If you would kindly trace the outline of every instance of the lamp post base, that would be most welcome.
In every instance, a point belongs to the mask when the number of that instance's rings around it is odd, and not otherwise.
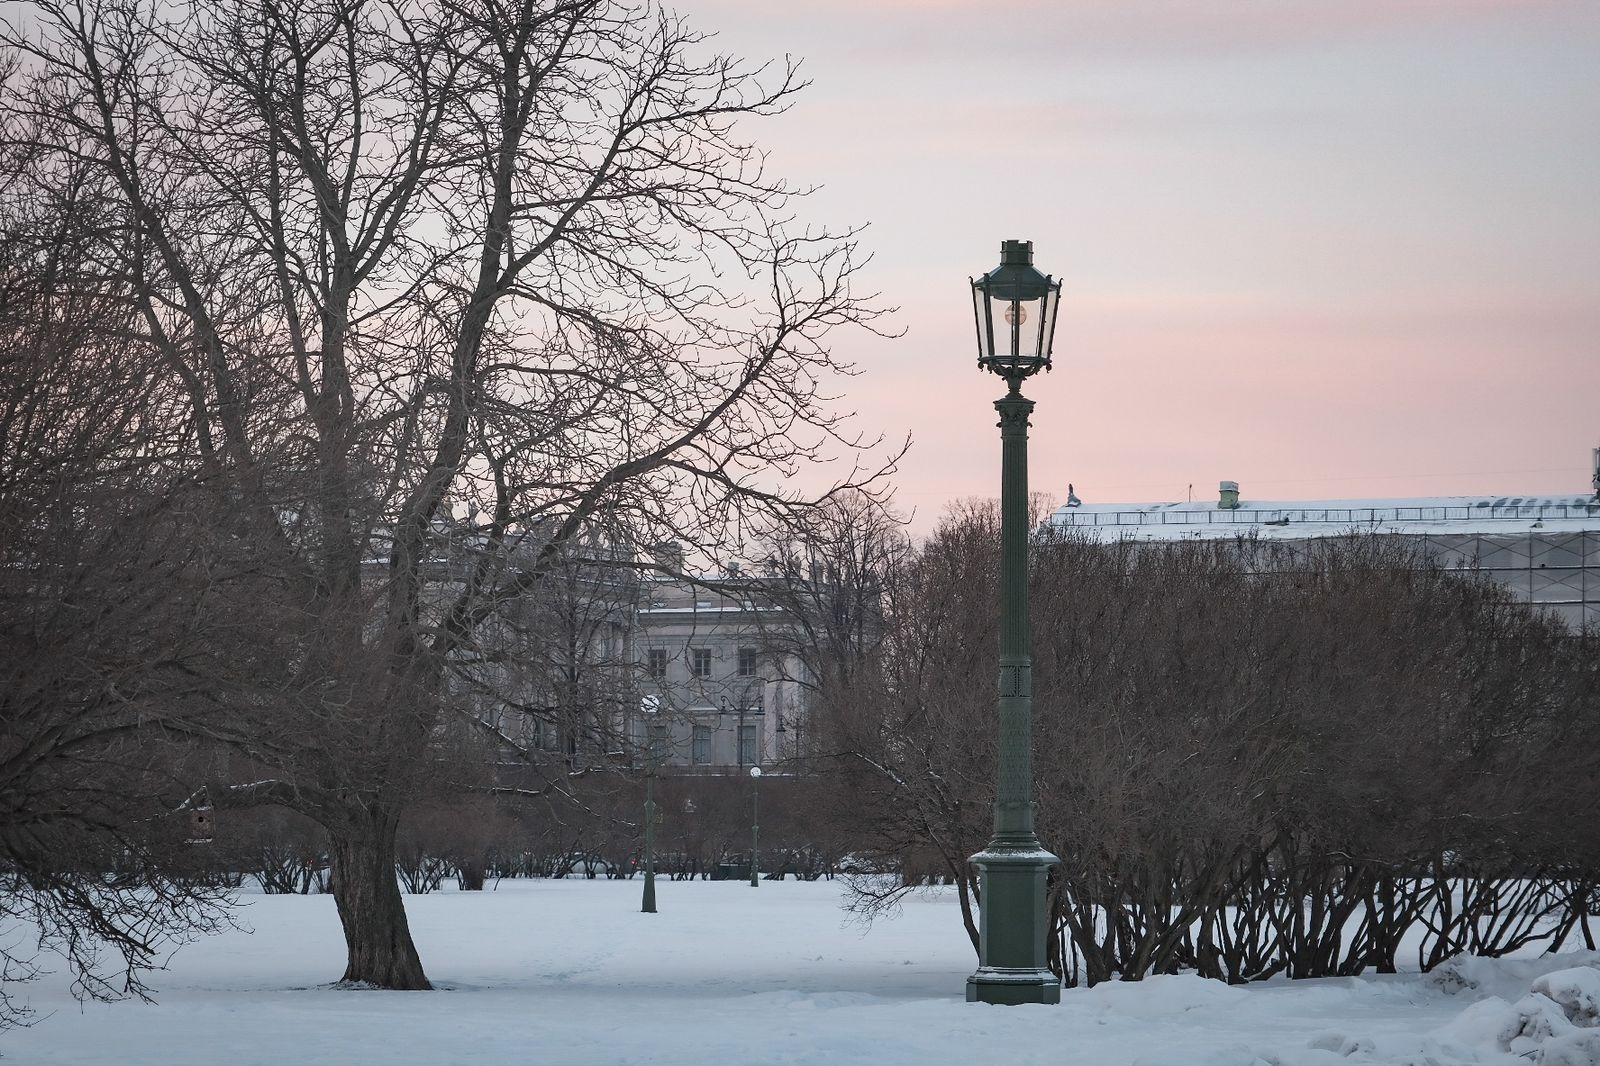
[[[1003,1005],[1039,1004],[1059,1004],[1061,997],[1060,980],[1049,970],[1028,970],[987,967],[981,968],[966,980],[966,1001]]]
[[[1005,844],[996,842],[970,859],[980,871],[980,967],[966,982],[966,1001],[1008,1005],[1031,1003],[1059,1004],[1062,984],[1046,963],[1046,882],[1048,868],[1060,860],[1033,841]]]

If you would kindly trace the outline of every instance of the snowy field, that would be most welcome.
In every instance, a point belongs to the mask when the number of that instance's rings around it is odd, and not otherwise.
[[[1028,1064],[1239,1066],[1317,1066],[1325,1064],[1600,1066],[1600,953],[1505,961],[1468,960],[1445,975],[1273,982],[1240,988],[1183,976],[1065,991],[1061,1006],[995,1007],[964,1003],[964,980],[976,964],[949,893],[912,898],[897,917],[865,929],[846,920],[838,883],[662,882],[657,915],[639,914],[641,882],[504,881],[497,891],[407,897],[412,927],[430,977],[443,990],[431,993],[340,990],[328,986],[344,967],[338,923],[330,896],[248,896],[239,914],[254,934],[231,933],[184,947],[152,981],[159,1003],[75,1004],[59,974],[24,993],[42,1015],[32,1028],[0,1035],[6,1066],[303,1066],[684,1063]]]

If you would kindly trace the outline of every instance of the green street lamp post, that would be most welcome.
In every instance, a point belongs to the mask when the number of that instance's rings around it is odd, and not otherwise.
[[[759,783],[762,773],[760,766],[752,766],[749,771],[752,782],[752,809],[753,815],[750,887],[759,887],[759,864],[758,857],[759,821]]]
[[[659,708],[659,698],[654,695],[643,698],[642,709],[646,717],[646,765],[643,840],[644,882],[641,912],[657,914],[653,841],[655,825],[659,817],[658,806],[653,799],[653,786],[661,754],[659,733],[653,719]]]
[[[655,772],[653,764],[647,770],[645,780],[644,824],[643,837],[644,863],[644,882],[642,904],[642,913],[657,913],[653,844],[653,833],[657,815],[657,805],[653,798],[653,786]]]
[[[998,764],[993,836],[985,849],[970,858],[979,869],[981,894],[979,968],[966,982],[967,1001],[998,1004],[1059,1003],[1061,982],[1048,968],[1046,954],[1046,881],[1048,868],[1059,860],[1041,845],[1034,831],[1031,759],[1031,647],[1028,610],[1028,509],[1027,434],[1034,403],[1019,392],[1022,381],[1041,370],[1048,371],[1061,284],[1032,267],[1032,242],[1003,241],[1000,266],[971,282],[979,346],[978,366],[1001,376],[1009,387],[1006,395],[995,402],[1002,439],[1000,642],[998,693]]]

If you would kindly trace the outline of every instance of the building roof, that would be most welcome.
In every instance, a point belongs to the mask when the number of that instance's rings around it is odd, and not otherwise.
[[[1600,502],[1592,495],[1459,496],[1377,499],[1292,501],[1254,500],[1241,494],[1238,508],[1221,508],[1216,499],[1189,502],[1147,503],[1069,504],[1057,509],[1050,518],[1051,525],[1081,530],[1097,539],[1173,540],[1251,535],[1267,539],[1300,539],[1360,532],[1423,534],[1549,533],[1600,531]]]

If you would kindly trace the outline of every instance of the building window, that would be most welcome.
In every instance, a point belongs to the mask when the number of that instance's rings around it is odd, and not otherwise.
[[[739,727],[739,736],[738,740],[739,754],[738,758],[741,765],[754,765],[758,763],[757,750],[757,726],[753,724],[746,724]]]
[[[749,677],[756,675],[757,661],[757,652],[755,648],[743,647],[738,650],[738,676]]]
[[[692,660],[694,677],[705,678],[711,676],[711,669],[712,653],[710,649],[698,648],[692,650]]]
[[[667,649],[654,648],[648,650],[648,676],[653,679],[661,679],[666,677],[667,671]]]
[[[710,726],[697,724],[693,726],[692,749],[692,762],[697,765],[705,765],[710,763],[711,759],[712,732]]]
[[[669,751],[670,741],[669,727],[664,724],[652,723],[648,728],[649,757],[654,762],[658,762],[667,756]]]

